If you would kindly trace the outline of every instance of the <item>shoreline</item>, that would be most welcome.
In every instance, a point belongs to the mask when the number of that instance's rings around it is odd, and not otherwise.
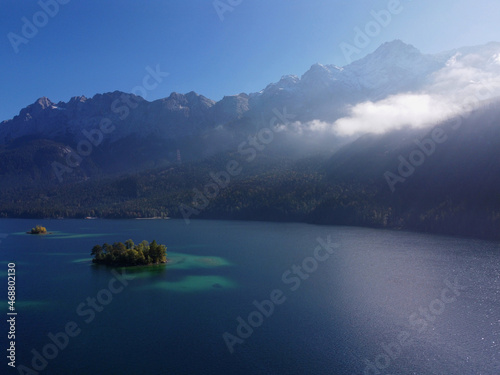
[[[405,232],[425,234],[458,238],[474,239],[500,242],[500,232],[497,236],[483,235],[479,234],[475,235],[471,235],[458,233],[453,233],[438,231],[427,231],[404,227],[384,227],[343,224],[334,224],[295,220],[291,220],[285,221],[281,220],[249,219],[244,220],[240,219],[216,218],[194,218],[189,220],[198,222],[207,221],[245,222],[258,222],[279,223],[288,224],[293,223],[320,226],[345,227],[386,230],[397,232]],[[0,219],[15,220],[33,220],[33,219],[50,221],[55,220],[73,220],[77,221],[86,219],[81,217],[53,218],[27,217],[0,217]],[[151,220],[151,218],[143,218],[122,217],[118,218],[99,218],[99,220],[119,221],[134,220]],[[174,221],[185,221],[181,218],[169,217],[169,220]]]

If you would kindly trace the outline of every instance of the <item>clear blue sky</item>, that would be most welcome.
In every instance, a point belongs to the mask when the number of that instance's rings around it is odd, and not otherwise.
[[[83,95],[90,97],[97,93],[119,90],[129,92],[143,81],[147,66],[154,67],[159,64],[161,70],[170,73],[157,88],[148,93],[147,100],[162,98],[174,91],[183,93],[194,91],[218,101],[225,95],[258,91],[286,74],[301,75],[314,63],[346,65],[346,60],[339,46],[343,42],[353,44],[355,26],[363,29],[372,18],[370,11],[387,9],[389,1],[281,0],[221,0],[222,3],[240,3],[224,14],[224,22],[220,19],[211,0],[103,0],[64,0],[57,14],[39,28],[37,34],[19,46],[16,54],[7,35],[11,32],[22,37],[23,16],[33,22],[33,16],[42,10],[37,1],[19,0],[3,0],[0,18],[0,75],[1,89],[0,120],[11,118],[22,108],[44,95],[55,101],[68,101],[72,96]],[[466,45],[482,44],[500,39],[498,21],[500,6],[499,0],[400,0],[402,12],[393,16],[391,22],[372,37],[369,44],[352,57],[359,58],[371,52],[385,41],[400,39],[429,54]],[[43,14],[38,13],[38,24],[44,23]],[[56,0],[41,0],[48,3]]]

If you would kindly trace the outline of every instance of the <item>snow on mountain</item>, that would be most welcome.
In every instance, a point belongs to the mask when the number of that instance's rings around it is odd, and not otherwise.
[[[261,117],[263,113],[272,113],[272,108],[283,107],[293,108],[297,118],[303,121],[319,120],[334,121],[344,114],[345,108],[366,101],[377,101],[400,93],[426,91],[451,93],[460,81],[459,91],[472,90],[474,83],[486,81],[492,87],[500,86],[498,79],[500,75],[500,43],[490,43],[484,46],[466,47],[433,55],[422,54],[417,48],[397,40],[382,45],[372,53],[361,59],[343,67],[332,65],[315,64],[299,78],[294,75],[283,76],[278,82],[269,84],[265,89],[257,93],[228,96],[217,102],[192,92],[185,94],[173,93],[167,98],[149,102],[138,96],[118,92],[98,94],[91,98],[83,96],[74,97],[66,103],[54,103],[44,96],[20,111],[19,115],[0,124],[0,144],[26,135],[53,138],[81,137],[82,129],[89,130],[98,128],[103,119],[111,120],[117,129],[107,138],[111,141],[132,135],[146,136],[152,134],[165,138],[176,138],[193,135],[229,123],[235,124],[246,117],[246,123]]]
[[[266,88],[258,93],[257,94],[273,95],[282,91],[286,91],[290,92],[296,90],[297,86],[300,81],[299,77],[295,75],[284,75],[277,83],[273,83],[269,84]]]
[[[360,89],[366,89],[375,91],[379,97],[392,93],[407,89],[414,88],[420,84],[425,82],[428,75],[436,71],[442,67],[442,62],[430,55],[424,55],[417,49],[400,41],[395,41],[390,43],[386,43],[379,47],[376,51],[362,59],[354,62],[346,67],[343,72],[345,79],[357,83]]]
[[[284,76],[279,82],[270,84],[259,93],[251,94],[252,99],[259,96],[268,97],[276,95],[281,91],[295,91],[299,94],[309,95],[349,91],[354,94],[359,93],[368,94],[370,98],[377,99],[405,90],[411,90],[425,83],[430,74],[442,68],[447,58],[443,57],[422,54],[418,49],[399,40],[382,44],[376,51],[344,67],[333,65],[314,64],[300,79],[295,76]]]
[[[348,114],[335,122],[334,127],[339,134],[373,133],[382,133],[406,127],[423,128],[457,116],[468,117],[473,110],[479,107],[481,102],[487,101],[500,96],[500,67],[495,61],[496,57],[500,51],[500,43],[491,43],[485,46],[473,47],[467,47],[431,56],[419,56],[414,52],[415,59],[407,59],[412,53],[403,54],[401,59],[392,54],[391,61],[407,71],[406,76],[414,75],[419,80],[409,89],[359,103],[351,107]],[[384,85],[380,85],[376,90],[381,90]],[[438,70],[434,66],[434,60],[437,64]],[[396,74],[397,79],[404,79]],[[419,64],[412,64],[417,60]],[[397,74],[397,69],[393,66],[394,70]],[[392,49],[388,52],[394,54]],[[362,69],[366,72],[370,69]]]

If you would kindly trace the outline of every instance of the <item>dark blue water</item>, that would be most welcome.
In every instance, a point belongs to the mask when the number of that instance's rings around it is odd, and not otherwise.
[[[7,235],[0,244],[1,263],[0,276],[5,282],[2,312],[6,317],[7,262],[16,262],[17,301],[16,334],[16,365],[32,368],[33,356],[44,351],[52,358],[33,363],[43,368],[40,374],[327,374],[500,374],[500,246],[495,242],[356,228],[316,226],[301,224],[207,221],[194,221],[189,225],[177,220],[138,220],[116,221],[94,220],[0,220],[0,233]],[[155,240],[168,246],[169,265],[126,270],[134,279],[117,281],[112,269],[90,264],[90,248],[99,243],[129,240]],[[51,351],[49,333],[63,332],[68,322],[78,335],[60,343],[57,353]],[[53,235],[35,236],[24,234],[36,224],[43,224]],[[273,298],[276,303],[264,302],[266,317],[253,303]],[[7,366],[4,358],[0,373],[19,373]],[[2,343],[7,350],[7,326],[3,323]],[[238,316],[245,322],[238,335]],[[87,299],[98,298],[92,308]]]

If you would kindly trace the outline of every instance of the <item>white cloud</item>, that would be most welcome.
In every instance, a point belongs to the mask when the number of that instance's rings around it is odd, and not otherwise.
[[[461,56],[461,53],[458,53],[453,56],[447,61],[446,66],[451,67],[449,66],[453,66],[457,63],[457,59]]]
[[[294,133],[298,135],[308,134],[327,133],[333,134],[335,129],[333,124],[319,120],[314,120],[305,123],[299,122],[294,122],[286,125],[281,125],[276,128],[275,131],[280,132],[290,132]]]
[[[367,102],[356,105],[351,110],[351,116],[340,119],[335,122],[335,128],[339,135],[352,135],[356,133],[383,133],[389,130],[399,129],[407,126],[418,128],[428,126],[452,116],[459,111],[459,108],[440,97],[436,97],[425,94],[403,94],[393,96],[378,102]]]
[[[494,56],[494,62],[499,65],[500,65],[500,53]]]
[[[461,55],[457,54],[450,59],[444,68],[433,75],[432,82],[426,88],[419,92],[398,94],[376,102],[367,101],[351,107],[349,116],[337,120],[334,125],[336,132],[340,135],[352,135],[358,133],[383,133],[387,131],[407,127],[420,128],[433,125],[453,116],[472,110],[481,101],[500,96],[500,53],[496,55],[483,56],[476,54]]]

